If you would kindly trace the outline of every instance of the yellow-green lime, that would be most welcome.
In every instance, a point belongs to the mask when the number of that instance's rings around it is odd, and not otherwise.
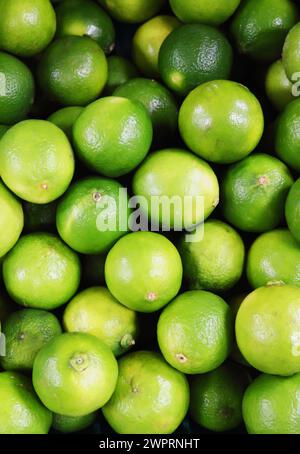
[[[265,87],[266,93],[269,99],[273,105],[278,111],[282,111],[289,103],[295,99],[292,91],[293,87],[292,83],[288,78],[286,73],[281,59],[280,59],[270,65],[267,72],[265,80]]]
[[[1,208],[0,213],[0,257],[2,257],[16,244],[23,229],[24,223],[24,216],[22,206],[18,199],[8,190],[0,180],[0,204]]]
[[[286,201],[285,212],[286,219],[289,229],[296,240],[300,243],[300,177],[294,184],[290,190]]]
[[[105,95],[112,95],[116,88],[120,86],[131,79],[138,77],[139,73],[137,69],[133,63],[129,60],[123,57],[118,56],[114,55],[107,58],[107,62],[108,66],[108,76],[104,91]]]
[[[188,23],[200,23],[214,25],[218,25],[224,22],[230,18],[240,4],[241,0],[209,0],[209,2],[202,0],[170,0],[170,5],[175,15],[182,21]]]
[[[98,0],[101,5],[105,7],[111,16],[121,22],[130,23],[139,23],[145,21],[156,14],[161,8],[165,0],[147,0],[145,3],[145,0]]]
[[[1,124],[0,125],[0,141],[1,139],[8,130],[9,128],[9,126]]]
[[[75,122],[84,109],[83,107],[75,106],[67,107],[60,109],[52,114],[48,117],[48,121],[49,121],[59,127],[66,134],[70,141],[72,140],[72,132],[73,126]]]
[[[300,22],[298,22],[289,32],[284,43],[282,54],[282,59],[284,68],[288,78],[294,83],[299,80],[298,74],[300,70],[300,56],[299,45],[298,45],[300,37]]]
[[[55,413],[53,414],[53,418],[52,427],[57,431],[66,434],[68,434],[81,431],[87,428],[92,425],[95,420],[97,416],[97,412],[93,412],[83,416],[74,417],[62,415]]]
[[[300,98],[289,103],[277,119],[275,129],[275,149],[277,156],[291,168],[299,172],[300,170],[300,134],[299,130],[300,126],[300,122],[299,118],[300,112]]]

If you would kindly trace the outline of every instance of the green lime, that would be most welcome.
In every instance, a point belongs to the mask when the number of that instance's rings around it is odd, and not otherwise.
[[[4,186],[0,179],[0,204],[1,208],[0,213],[0,257],[3,257],[16,243],[22,231],[24,224],[24,218],[22,206],[16,197]]]
[[[299,120],[300,112],[300,99],[297,99],[287,105],[284,111],[280,115],[276,122],[275,133],[275,150],[279,158],[283,161],[290,167],[298,172],[300,171],[300,118]]]
[[[275,157],[265,154],[254,154],[229,167],[223,179],[221,188],[223,213],[227,221],[236,227],[247,232],[262,232],[273,229],[278,226],[282,219],[284,214],[284,205],[289,190],[293,183],[293,178],[288,168],[280,161]]]
[[[239,309],[244,299],[245,299],[247,295],[248,294],[245,293],[241,294],[233,295],[228,301],[229,304],[231,309],[234,316],[234,320],[236,320],[236,317]],[[239,349],[238,344],[237,346],[236,338],[234,338],[233,343],[232,350],[231,348],[230,358],[241,365],[251,367],[250,365],[243,356]]]
[[[177,103],[171,92],[161,84],[154,80],[140,78],[136,78],[127,82],[114,91],[114,96],[118,96],[141,102],[148,112],[152,121],[153,127],[153,137],[158,144],[170,143],[170,138],[176,136],[178,117],[178,112]]]
[[[116,88],[117,88],[129,80],[138,77],[139,74],[137,68],[133,64],[133,63],[125,58],[118,56],[112,56],[107,59],[108,69],[108,76],[106,84],[104,91],[106,95],[112,95]]]
[[[39,83],[45,94],[55,101],[63,105],[70,106],[84,106],[94,100],[99,96],[105,85],[107,80],[107,62],[104,52],[94,40],[88,37],[68,36],[55,40],[47,49],[40,60],[38,74]]]
[[[34,203],[42,204],[51,202],[61,196],[67,189],[73,177],[74,171],[74,159],[71,146],[65,135],[58,127],[47,121],[41,120],[25,120],[10,128],[3,137],[0,142],[0,156],[1,176],[5,184],[16,194],[24,200]]]
[[[286,203],[285,212],[288,227],[295,239],[300,243],[300,177],[294,184],[291,189],[288,195]]]
[[[73,126],[75,122],[79,116],[83,111],[83,107],[73,106],[69,107],[65,107],[55,112],[48,117],[48,121],[54,124],[61,129],[62,129],[69,139],[70,141],[72,138],[72,132]]]
[[[226,37],[218,30],[210,26],[199,24],[188,24],[176,28],[165,40],[160,48],[159,57],[159,66],[160,74],[165,84],[177,94],[184,96],[199,85],[205,82],[217,79],[226,79],[230,76],[232,61],[232,49]]]
[[[290,0],[246,0],[242,2],[240,7],[232,22],[232,32],[240,52],[248,55],[255,59],[266,61],[272,61],[280,57],[285,38],[291,28],[294,26],[298,19],[297,9],[295,4]]]
[[[58,319],[51,313],[43,310],[33,309],[24,309],[13,313],[6,319],[2,326],[2,330],[6,339],[6,355],[0,359],[2,369],[11,370],[32,370],[34,359],[39,351],[44,345],[62,332]]]
[[[53,420],[52,427],[57,431],[66,434],[77,432],[81,431],[92,425],[96,418],[97,413],[95,412],[82,416],[73,417],[57,414],[53,414]]]
[[[293,86],[291,82],[287,76],[281,59],[271,64],[267,72],[265,80],[265,87],[266,93],[269,99],[273,105],[278,111],[282,111],[289,103],[295,99],[292,93]]]
[[[0,122],[6,125],[17,123],[25,118],[33,105],[35,89],[34,80],[31,72],[27,66],[20,60],[13,56],[3,52],[0,52]],[[1,126],[2,132],[3,130],[3,126]],[[5,133],[3,132],[1,136]]]
[[[33,385],[42,402],[53,412],[63,414],[67,416],[82,416],[95,411],[103,406],[110,398],[115,388],[118,375],[118,365],[110,349],[96,337],[85,333],[65,333],[56,337],[42,348],[35,358],[33,370]]]
[[[222,364],[228,356],[232,347],[233,335],[233,318],[230,308],[221,297],[209,292],[201,290],[187,291],[178,296],[163,310],[158,321],[157,332],[159,346],[162,353],[168,363],[175,368],[187,374],[200,374],[208,372],[216,368]]]
[[[134,61],[142,73],[149,77],[159,78],[158,58],[160,49],[163,42],[172,31],[180,25],[180,23],[174,16],[161,15],[153,18],[141,25],[137,30],[133,38],[132,45],[132,56]]]
[[[137,23],[145,21],[156,14],[161,8],[165,0],[147,0],[145,3],[145,0],[98,0],[100,4],[106,8],[111,16],[121,22],[130,23]]]
[[[111,399],[103,408],[104,415],[109,424],[117,433],[124,434],[172,434],[181,423],[187,413],[189,402],[189,386],[185,376],[168,365],[158,353],[147,351],[139,351],[127,355],[119,360],[119,376],[116,389]]]
[[[194,376],[191,381],[191,403],[190,410],[192,419],[203,427],[212,431],[221,432],[234,429],[242,424],[242,402],[244,393],[250,381],[248,374],[241,366],[225,363],[216,369],[205,374]]]
[[[170,0],[170,5],[174,13],[182,22],[191,23],[197,23],[214,25],[218,25],[224,22],[230,18],[240,4],[241,0],[209,0],[209,3],[205,0]]]
[[[300,61],[300,52],[299,48],[300,32],[300,22],[298,22],[289,32],[287,36],[283,47],[282,56],[283,65],[288,78],[292,81],[295,82],[299,81]]]
[[[24,218],[24,227],[26,232],[43,231],[51,231],[55,229],[56,216],[56,212],[57,202],[56,201],[46,204],[35,204],[28,202],[23,202]]]
[[[262,374],[252,382],[245,393],[243,401],[243,417],[247,430],[249,434],[299,434],[300,420],[299,412],[296,410],[299,404],[300,382],[300,373],[289,377],[281,377],[270,375]]]
[[[234,286],[239,280],[242,274],[244,261],[245,251],[243,242],[239,234],[230,226],[219,220],[208,220],[204,225],[204,233],[202,238],[192,242],[186,241],[185,236],[182,237],[179,246],[179,251],[182,259],[183,267],[183,275],[188,284],[188,288],[192,290],[202,289],[217,292],[223,292],[228,290]]]
[[[63,240],[73,249],[84,254],[99,254],[108,251],[117,240],[128,231],[128,222],[129,210],[128,206],[127,193],[122,194],[121,191],[126,191],[118,181],[99,177],[90,177],[73,184],[58,204],[56,222],[58,231]]]
[[[8,292],[14,301],[22,305],[34,308],[50,310],[65,304],[74,294],[79,286],[81,271],[80,261],[76,253],[73,251],[56,236],[48,233],[33,233],[22,237],[15,246],[4,259],[3,268],[3,279]]]
[[[138,320],[135,312],[120,304],[105,287],[93,287],[83,291],[75,296],[66,307],[63,318],[64,327],[67,332],[83,332],[94,335],[107,345],[111,349],[115,356],[119,356],[135,345],[138,332]]]
[[[101,285],[105,285],[104,271],[104,267],[106,258],[106,254],[104,252],[103,254],[91,255],[86,255],[82,256],[82,281],[85,287],[89,287]]]
[[[29,57],[37,54],[44,50],[53,39],[56,29],[56,15],[50,0],[0,0],[0,10],[3,12],[0,17],[0,48],[11,53],[25,57]]]
[[[171,299],[175,297],[181,287],[182,273],[182,266],[180,256],[174,245],[165,237],[157,233],[140,231],[129,234],[119,240],[108,253],[105,265],[105,277],[108,288],[115,298],[130,309],[142,312],[153,312],[158,310],[167,304]]]
[[[208,82],[199,86],[190,93],[182,104],[179,115],[179,128],[182,137],[188,147],[203,159],[217,163],[226,164],[235,162],[245,157],[253,151],[261,139],[264,128],[264,119],[262,109],[258,100],[246,87],[233,81],[220,80]],[[222,105],[218,103],[222,98]]]
[[[9,126],[0,124],[0,141],[1,139],[8,130],[9,128]]]
[[[115,31],[113,23],[111,19],[106,12],[101,9],[97,4],[89,0],[65,0],[56,8],[57,24],[57,36],[60,37],[72,35],[75,36],[87,36],[95,40],[101,47],[106,54],[110,54],[114,48],[115,44]]]

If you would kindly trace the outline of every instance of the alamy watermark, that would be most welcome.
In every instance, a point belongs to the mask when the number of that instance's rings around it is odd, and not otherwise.
[[[4,334],[0,332],[0,356],[4,357],[6,353],[6,341],[5,336]]]

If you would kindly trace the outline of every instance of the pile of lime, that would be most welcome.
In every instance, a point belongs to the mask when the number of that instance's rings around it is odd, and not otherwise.
[[[287,0],[0,0],[0,434],[94,433],[153,434],[224,432],[259,434],[300,434],[300,27],[298,2]]]

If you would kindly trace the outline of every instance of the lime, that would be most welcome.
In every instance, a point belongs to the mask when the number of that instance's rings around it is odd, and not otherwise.
[[[12,124],[24,119],[30,110],[34,100],[34,94],[35,90],[34,81],[32,74],[28,67],[21,61],[15,57],[0,51],[0,122],[4,124]]]
[[[16,194],[24,200],[34,203],[48,203],[58,198],[65,192],[71,181],[74,173],[74,159],[71,146],[65,135],[58,127],[47,121],[41,120],[25,120],[10,128],[3,137],[0,142],[0,158],[1,176],[5,184]]]
[[[134,61],[142,73],[149,77],[159,78],[158,57],[161,46],[164,41],[171,32],[181,24],[174,16],[161,15],[153,18],[141,25],[137,30],[133,38],[132,45],[132,56]]]
[[[160,48],[159,57],[159,66],[160,74],[165,84],[176,93],[183,96],[187,95],[192,89],[205,82],[217,79],[227,79],[230,74],[232,62],[232,49],[226,37],[218,30],[210,26],[198,24],[188,24],[176,28],[165,40]]]
[[[286,203],[285,211],[287,223],[290,231],[297,241],[300,242],[300,177],[294,184],[291,189],[288,195]]]
[[[271,64],[267,72],[265,80],[265,87],[266,93],[269,99],[275,108],[279,111],[283,110],[289,103],[295,99],[292,93],[292,84],[287,76],[281,59]]]
[[[290,285],[274,285],[259,288],[250,293],[242,303],[238,312],[236,320],[236,334],[237,342],[242,354],[251,365],[260,371],[270,374],[283,375],[290,375],[300,371],[300,348],[299,339],[300,323],[298,315],[300,308],[300,289]]]
[[[58,231],[63,240],[73,249],[84,254],[99,254],[108,251],[115,242],[123,235],[127,232],[129,211],[127,199],[127,193],[121,195],[121,190],[126,191],[117,181],[109,179],[97,177],[90,177],[85,179],[78,181],[71,186],[58,205],[56,222]]]
[[[119,360],[119,376],[116,389],[111,399],[103,408],[104,415],[110,425],[117,433],[124,434],[169,434],[174,432],[181,423],[187,413],[189,402],[189,386],[185,376],[168,365],[158,353],[147,351],[140,351],[127,355]]]
[[[104,252],[103,254],[91,255],[86,255],[82,256],[82,281],[85,287],[89,287],[93,286],[104,285],[105,284],[104,271],[104,267],[106,258],[106,254]]]
[[[170,0],[170,5],[175,15],[182,21],[188,23],[197,23],[214,25],[218,25],[229,19],[234,13],[241,1],[242,0],[211,0],[207,3],[206,0]]]
[[[165,0],[147,0],[145,3],[145,0],[98,0],[100,4],[106,8],[111,16],[119,21],[127,23],[136,23],[143,22],[153,16],[159,11],[163,4]]]
[[[40,309],[46,309],[50,310],[65,304],[74,294],[79,286],[81,270],[80,262],[78,256],[56,236],[48,233],[33,233],[22,237],[15,246],[4,259],[3,268],[3,278],[8,292],[12,298],[18,303],[22,305]]]
[[[297,21],[298,18],[296,5],[290,0],[244,0],[234,18],[232,24],[232,31],[238,47],[241,53],[247,54],[255,59],[267,61],[272,61],[280,57],[283,44],[287,34]]]
[[[74,417],[57,414],[53,414],[53,421],[52,426],[56,431],[67,434],[77,432],[83,430],[92,425],[96,418],[97,414],[94,412],[83,416]]]
[[[20,202],[14,196],[0,181],[0,204],[1,208],[0,213],[0,257],[3,257],[15,244],[19,238],[23,228],[24,224],[24,218],[22,206]]]
[[[233,318],[230,308],[221,297],[209,292],[201,290],[196,290],[183,293],[177,297],[165,308],[161,314],[158,322],[157,331],[158,341],[160,349],[167,362],[180,371],[189,374],[198,374],[208,372],[220,366],[228,356],[231,349],[233,338]]]
[[[1,327],[6,339],[6,355],[0,361],[3,369],[10,370],[32,370],[34,360],[39,350],[48,342],[56,336],[61,334],[61,328],[58,319],[52,314],[44,310],[32,309],[23,309],[23,310],[12,313],[5,321]]]
[[[231,430],[242,424],[242,402],[244,393],[250,381],[248,374],[242,367],[232,364],[224,364],[216,369],[206,374],[194,376],[191,381],[191,404],[190,408],[192,419],[205,428],[213,431],[220,432]]]
[[[23,202],[24,218],[24,227],[27,232],[42,231],[51,231],[55,229],[56,216],[56,212],[57,202],[56,201],[46,204],[35,204],[28,202]]]
[[[59,37],[72,35],[75,36],[87,36],[95,40],[101,47],[106,54],[111,53],[115,45],[115,30],[111,19],[106,12],[93,2],[89,0],[65,0],[56,8],[57,24],[57,36]]]
[[[234,320],[236,320],[236,317],[239,309],[243,301],[246,297],[247,296],[246,292],[241,294],[233,295],[228,301],[229,304],[234,316]],[[236,341],[236,338],[234,338],[232,349],[230,354],[230,358],[236,362],[244,366],[250,366],[250,365],[243,356],[240,351]]]
[[[293,375],[292,377],[281,377],[263,374],[252,382],[245,393],[243,401],[243,417],[249,434],[299,434],[300,420],[299,414],[296,410],[299,404],[300,380],[300,374]]]
[[[182,274],[182,266],[180,256],[174,245],[165,237],[157,233],[149,232],[135,232],[125,236],[118,241],[109,252],[105,264],[105,277],[108,288],[115,298],[130,309],[142,312],[153,312],[158,310],[167,304],[178,292],[181,286]]]
[[[63,318],[64,327],[67,332],[83,332],[94,335],[97,337],[111,349],[115,356],[119,356],[135,345],[136,339],[138,332],[138,321],[136,313],[120,304],[105,287],[93,287],[83,291],[75,296],[66,307]]]
[[[83,107],[72,106],[70,107],[66,107],[59,110],[55,112],[48,117],[48,121],[54,124],[64,131],[64,132],[71,141],[72,137],[72,132],[73,126],[75,122],[79,116],[83,111]]]
[[[116,88],[117,88],[130,79],[138,77],[138,71],[136,67],[132,63],[132,62],[122,57],[113,55],[107,59],[108,69],[108,76],[106,84],[104,91],[106,95],[112,95]]]
[[[300,99],[297,99],[287,105],[284,111],[280,115],[276,122],[275,135],[275,150],[279,158],[283,161],[290,167],[298,172],[300,171],[300,121],[299,117],[300,113]]]
[[[0,141],[1,139],[8,130],[9,128],[9,126],[0,124]]]
[[[281,222],[284,212],[284,206],[288,191],[293,183],[293,179],[289,170],[283,163],[276,158],[266,154],[254,154],[229,167],[222,181],[221,193],[223,194],[222,205],[223,210],[226,220],[236,227],[247,232],[262,232],[273,229]]]
[[[233,81],[220,80],[208,82],[194,89],[187,97],[181,107],[179,115],[179,128],[182,137],[188,147],[205,160],[223,164],[233,163],[245,157],[252,152],[259,142],[262,136],[264,127],[264,117],[259,101],[246,87]],[[218,104],[222,98],[222,106]]]
[[[59,412],[67,416],[82,416],[101,408],[110,398],[115,388],[118,375],[118,365],[110,349],[96,337],[85,333],[65,333],[56,337],[42,348],[36,356],[33,369],[33,385],[42,402],[55,413]]]
[[[55,101],[63,105],[70,106],[84,106],[97,98],[100,94],[105,85],[107,78],[107,62],[104,52],[94,40],[88,37],[68,36],[55,40],[47,49],[40,60],[38,74],[39,83],[46,95]]]
[[[56,18],[54,10],[49,0],[0,0],[0,10],[5,13],[0,15],[0,47],[8,52],[25,57],[29,57],[37,54],[47,47],[52,40],[56,30]]]
[[[192,290],[203,289],[218,292],[223,292],[228,290],[234,286],[239,280],[242,274],[244,261],[245,251],[243,242],[239,234],[230,226],[219,220],[208,220],[204,225],[204,236],[197,241],[188,242],[183,235],[179,246],[179,250],[183,264],[183,275],[188,284],[188,288]]]
[[[300,32],[300,22],[298,22],[289,32],[286,38],[283,48],[282,55],[283,65],[286,73],[288,77],[291,81],[296,82],[299,80],[300,62],[300,52],[299,48]]]

